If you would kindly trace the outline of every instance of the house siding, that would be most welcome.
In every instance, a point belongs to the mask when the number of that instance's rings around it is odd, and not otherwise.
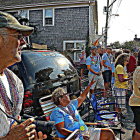
[[[87,6],[83,7],[63,8],[55,9],[54,14],[54,26],[43,26],[43,10],[32,10],[29,12],[30,22],[31,24],[35,24],[37,28],[37,29],[31,37],[32,43],[45,44],[47,44],[49,48],[50,47],[55,47],[58,49],[56,50],[62,51],[63,45],[63,41],[70,40],[86,40],[88,36],[89,24],[89,7]]]

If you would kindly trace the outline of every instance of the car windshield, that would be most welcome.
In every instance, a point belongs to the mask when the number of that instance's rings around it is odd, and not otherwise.
[[[75,68],[73,66],[69,60],[61,54],[57,52],[40,52],[39,52],[34,51],[26,53],[25,51],[22,55],[22,64],[23,62],[25,69],[26,67],[26,73],[30,83],[41,82],[49,80],[60,79],[60,78],[74,75],[76,72]]]

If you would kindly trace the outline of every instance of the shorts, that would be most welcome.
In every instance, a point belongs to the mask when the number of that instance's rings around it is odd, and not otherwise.
[[[113,95],[115,98],[116,107],[120,108],[124,108],[125,110],[126,106],[126,89],[116,88],[115,89],[114,87],[113,92],[114,90]]]
[[[86,64],[80,64],[80,69],[86,69],[87,68]]]
[[[101,128],[98,128],[88,127],[88,130],[80,133],[83,135],[88,136],[88,139],[91,140],[100,140],[100,138]],[[79,140],[79,138],[78,138],[74,140]]]
[[[100,140],[100,138],[101,128],[95,128],[89,127],[91,128],[87,128],[89,129],[90,139],[91,140]]]
[[[98,76],[97,74],[94,80],[95,80],[95,82],[91,87],[90,89],[96,89],[94,88],[99,89],[105,89],[104,86],[104,80],[102,74]],[[89,83],[90,83],[94,75],[92,74],[88,74]]]
[[[111,84],[112,75],[112,71],[111,70],[107,70],[103,72],[102,71],[104,82],[106,83],[110,82]]]
[[[136,126],[136,130],[139,134],[140,132],[140,119],[139,121],[140,117],[140,106],[131,106],[132,112],[133,110],[134,118],[134,122]]]

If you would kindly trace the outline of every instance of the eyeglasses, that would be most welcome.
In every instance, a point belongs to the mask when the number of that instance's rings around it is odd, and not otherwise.
[[[2,35],[11,36],[17,38],[19,40],[23,39],[25,37],[21,34],[0,34]]]
[[[69,95],[69,93],[65,93],[62,95],[60,95],[61,98],[66,95]]]
[[[69,93],[64,93],[63,96],[65,95],[69,95]]]

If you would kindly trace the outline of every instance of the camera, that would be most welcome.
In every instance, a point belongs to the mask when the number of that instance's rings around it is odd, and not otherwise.
[[[37,132],[41,131],[43,134],[47,134],[47,135],[51,134],[54,124],[54,122],[52,121],[46,121],[41,119],[45,116],[43,115],[44,116],[38,116],[33,118],[35,119],[34,123],[36,126],[36,130]],[[24,114],[23,117],[25,119],[32,118],[34,117],[26,114]]]
[[[36,125],[36,130],[37,132],[41,131],[43,134],[47,134],[47,135],[51,134],[53,128],[54,122],[51,122],[50,120],[50,122],[38,120],[35,120],[34,124]]]

